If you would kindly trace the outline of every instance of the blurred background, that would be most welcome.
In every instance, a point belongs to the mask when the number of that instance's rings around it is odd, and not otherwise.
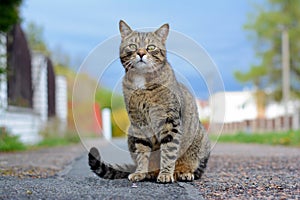
[[[196,96],[200,118],[208,130],[212,123],[222,124],[224,140],[237,140],[240,136],[243,140],[250,135],[255,136],[265,134],[262,140],[283,144],[300,144],[300,119],[299,115],[300,101],[300,25],[300,0],[196,1],[123,1],[101,1],[91,0],[87,1],[11,0],[3,0],[0,4],[0,144],[2,150],[10,149],[10,144],[16,141],[27,144],[52,145],[79,142],[73,117],[73,109],[80,113],[80,124],[84,127],[83,136],[94,137],[103,134],[102,109],[111,108],[112,137],[124,137],[129,123],[121,91],[112,91],[125,72],[119,61],[115,61],[103,77],[95,77],[96,67],[89,71],[77,73],[82,62],[96,46],[111,37],[119,34],[118,23],[120,19],[125,20],[133,29],[144,28],[156,28],[165,23],[169,23],[172,30],[180,32],[191,38],[205,49],[218,67],[224,83],[225,90],[210,95],[203,77],[185,69],[186,64],[173,55],[168,53],[169,61],[184,78],[188,81]],[[76,74],[81,79],[82,99],[72,106],[72,92]],[[94,103],[92,111],[87,109],[84,91],[97,85],[93,99]],[[223,103],[225,107],[225,115],[223,121],[212,121],[214,111]],[[225,98],[225,103],[220,101],[220,94]],[[213,130],[208,132],[215,138]]]

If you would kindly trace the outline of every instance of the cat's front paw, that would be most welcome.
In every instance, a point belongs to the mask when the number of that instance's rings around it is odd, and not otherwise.
[[[174,179],[173,174],[167,173],[161,173],[158,175],[157,182],[162,183],[173,183],[174,181]]]
[[[190,181],[193,181],[194,179],[194,174],[192,173],[186,172],[188,173],[177,173],[177,177],[178,181],[188,181],[186,182]]]
[[[146,175],[146,173],[135,172],[135,173],[130,174],[128,177],[129,180],[134,182],[143,181],[141,180],[145,179]]]

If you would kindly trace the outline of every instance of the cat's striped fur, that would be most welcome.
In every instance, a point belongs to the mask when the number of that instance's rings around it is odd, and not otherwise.
[[[162,26],[154,32],[141,32],[133,31],[124,21],[120,21],[120,29],[122,40],[120,47],[120,58],[126,73],[123,79],[123,91],[126,106],[131,123],[128,132],[128,146],[135,164],[134,166],[126,166],[110,165],[101,161],[99,152],[96,148],[92,148],[89,155],[89,163],[93,171],[101,177],[114,179],[127,177],[132,181],[140,181],[146,179],[155,179],[159,182],[166,183],[173,182],[174,180],[183,181],[190,181],[200,178],[206,167],[210,152],[210,143],[207,134],[200,122],[198,116],[197,107],[193,96],[184,85],[178,82],[170,65],[167,61],[165,43],[169,30],[168,23]]]

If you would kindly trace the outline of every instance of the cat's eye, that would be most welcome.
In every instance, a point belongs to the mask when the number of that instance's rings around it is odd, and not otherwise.
[[[149,45],[147,48],[148,51],[151,51],[155,50],[156,46],[154,45]]]
[[[130,43],[129,48],[134,51],[137,50],[137,46],[135,44],[131,44]]]

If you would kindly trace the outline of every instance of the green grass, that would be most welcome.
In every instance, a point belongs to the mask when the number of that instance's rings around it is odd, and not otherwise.
[[[243,132],[235,134],[222,134],[219,138],[216,136],[212,136],[211,139],[214,140],[218,140],[218,142],[233,143],[252,143],[263,144],[276,145],[295,146],[300,147],[300,130],[296,131],[279,132],[259,133],[243,133]]]
[[[4,130],[6,129],[0,127],[0,152],[20,151],[22,151],[28,149],[26,148],[28,147],[21,142],[20,141],[18,136],[11,135],[7,133],[8,132]]]
[[[47,129],[40,133],[44,139],[34,146],[39,147],[47,147],[64,146],[72,144],[75,144],[80,142],[80,139],[78,135],[75,131],[70,131],[70,130],[63,133],[59,133],[54,127],[54,130],[47,130]]]
[[[70,141],[69,139],[63,138],[47,138],[43,140],[36,145],[34,146],[39,147],[47,147],[64,146],[72,144],[75,144],[79,142],[80,141]]]
[[[64,146],[78,143],[80,142],[80,138],[79,137],[74,135],[73,137],[51,137],[45,138],[37,144],[34,146],[39,147],[47,147]]]
[[[80,142],[80,139],[76,132],[70,131],[65,132],[65,133],[60,135],[56,134],[51,133],[53,134],[48,133],[48,134],[43,133],[43,140],[42,140],[38,143],[34,145],[26,145],[22,143],[19,139],[19,136],[12,135],[10,134],[2,128],[0,126],[0,152],[7,152],[20,151],[36,149],[46,147],[66,146],[67,145],[76,144]]]

